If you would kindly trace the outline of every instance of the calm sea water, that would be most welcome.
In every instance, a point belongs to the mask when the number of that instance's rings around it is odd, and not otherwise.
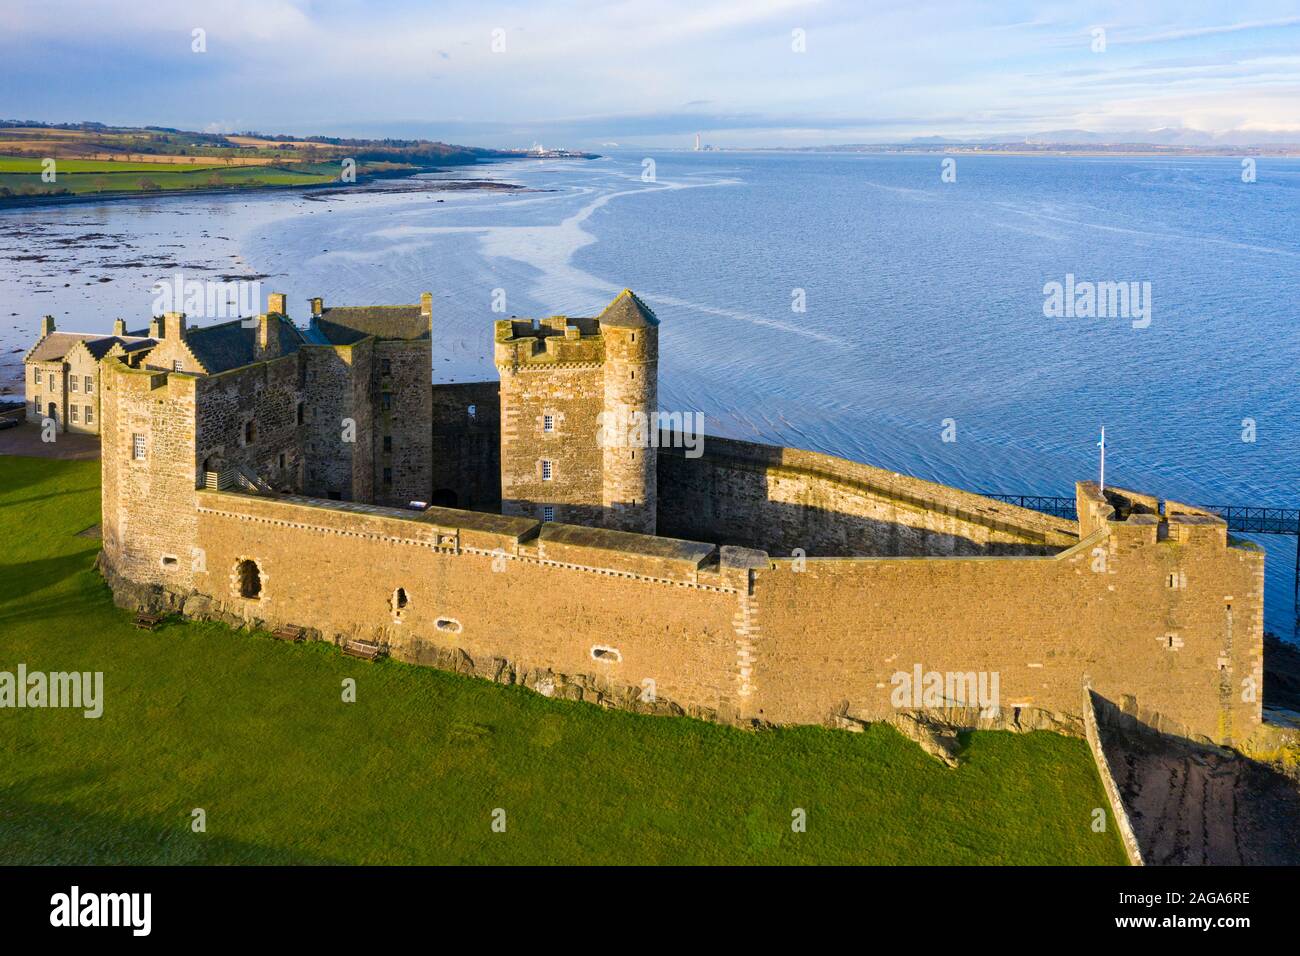
[[[1255,183],[1242,183],[1239,159],[957,157],[957,182],[942,183],[938,156],[615,151],[599,161],[532,161],[477,168],[472,174],[522,184],[528,192],[358,193],[321,201],[293,195],[169,199],[0,213],[0,344],[11,373],[41,314],[54,313],[64,328],[107,330],[116,314],[144,322],[159,278],[264,274],[263,291],[286,291],[300,319],[312,294],[337,303],[410,302],[425,288],[435,291],[441,340],[435,348],[434,375],[440,382],[492,378],[489,343],[493,296],[503,294],[509,314],[593,314],[625,285],[648,299],[661,317],[661,406],[705,413],[710,432],[820,450],[976,490],[1071,495],[1075,479],[1096,477],[1098,430],[1106,425],[1108,481],[1191,502],[1300,507],[1300,161],[1260,159]],[[1076,279],[1151,283],[1151,324],[1139,329],[1127,318],[1046,318],[1043,286]],[[1291,634],[1294,538],[1259,538],[1269,551],[1267,625]],[[1254,421],[1254,441],[1242,441],[1245,419]]]

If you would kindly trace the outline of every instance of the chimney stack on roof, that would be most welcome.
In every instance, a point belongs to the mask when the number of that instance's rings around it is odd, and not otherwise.
[[[186,329],[186,315],[182,312],[168,312],[164,314],[162,328],[163,336],[168,339],[185,337]]]
[[[280,340],[279,331],[280,315],[275,313],[258,315],[254,339],[254,361],[264,361],[280,357]]]
[[[433,297],[431,292],[423,292],[420,297],[421,315],[426,318],[432,319],[432,301]]]
[[[115,319],[113,327],[113,335],[119,337],[125,337],[127,334],[125,319],[119,318]]]
[[[40,331],[42,339],[55,331],[55,318],[51,315],[45,315],[41,321]]]
[[[311,314],[313,318],[319,318],[323,311],[323,299],[319,297],[314,297],[309,300],[311,309]]]
[[[287,296],[283,293],[270,293],[268,296],[268,305],[267,312],[287,317]]]

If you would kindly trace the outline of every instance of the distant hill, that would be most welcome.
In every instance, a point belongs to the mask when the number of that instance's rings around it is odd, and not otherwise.
[[[404,163],[417,166],[470,164],[482,160],[530,155],[525,151],[464,146],[423,139],[371,139],[335,137],[322,135],[299,137],[250,131],[234,134],[194,132],[162,127],[115,127],[96,122],[50,123],[34,120],[0,120],[0,154],[16,156],[97,159],[137,156],[175,156],[211,159],[254,158],[313,163],[347,157],[362,162]],[[570,153],[578,158],[589,158],[589,154]]]

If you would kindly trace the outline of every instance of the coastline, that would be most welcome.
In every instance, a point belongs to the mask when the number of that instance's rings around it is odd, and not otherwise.
[[[479,166],[480,162],[470,164],[415,168],[408,170],[382,172],[359,176],[355,184],[343,184],[337,181],[307,184],[266,184],[254,186],[206,187],[193,189],[156,191],[124,191],[67,195],[40,195],[0,197],[0,212],[11,209],[82,205],[90,203],[154,200],[176,197],[189,197],[210,195],[235,196],[301,191],[304,195],[328,190],[336,192],[355,187],[367,187],[388,180],[409,180],[421,175],[452,172],[461,169],[469,169]],[[498,191],[525,188],[514,184],[496,183],[491,180],[459,180],[431,181],[461,184],[437,189],[431,188],[425,191],[459,191],[473,189],[485,189]],[[496,159],[480,161],[486,163],[501,161]],[[473,182],[480,185],[465,185]]]

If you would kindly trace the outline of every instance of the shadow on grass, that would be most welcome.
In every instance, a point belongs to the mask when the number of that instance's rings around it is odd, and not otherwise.
[[[0,794],[0,865],[342,865],[342,861],[311,853],[257,845],[220,836],[214,832],[194,833],[191,828],[191,808],[177,808],[173,819],[123,819],[105,814],[88,813],[82,808],[14,799],[9,793]]]
[[[88,566],[93,559],[83,552],[11,565],[0,565],[0,623],[57,617],[101,608],[112,603],[108,587]],[[55,588],[62,583],[83,573],[91,578],[87,585],[73,588]]]

